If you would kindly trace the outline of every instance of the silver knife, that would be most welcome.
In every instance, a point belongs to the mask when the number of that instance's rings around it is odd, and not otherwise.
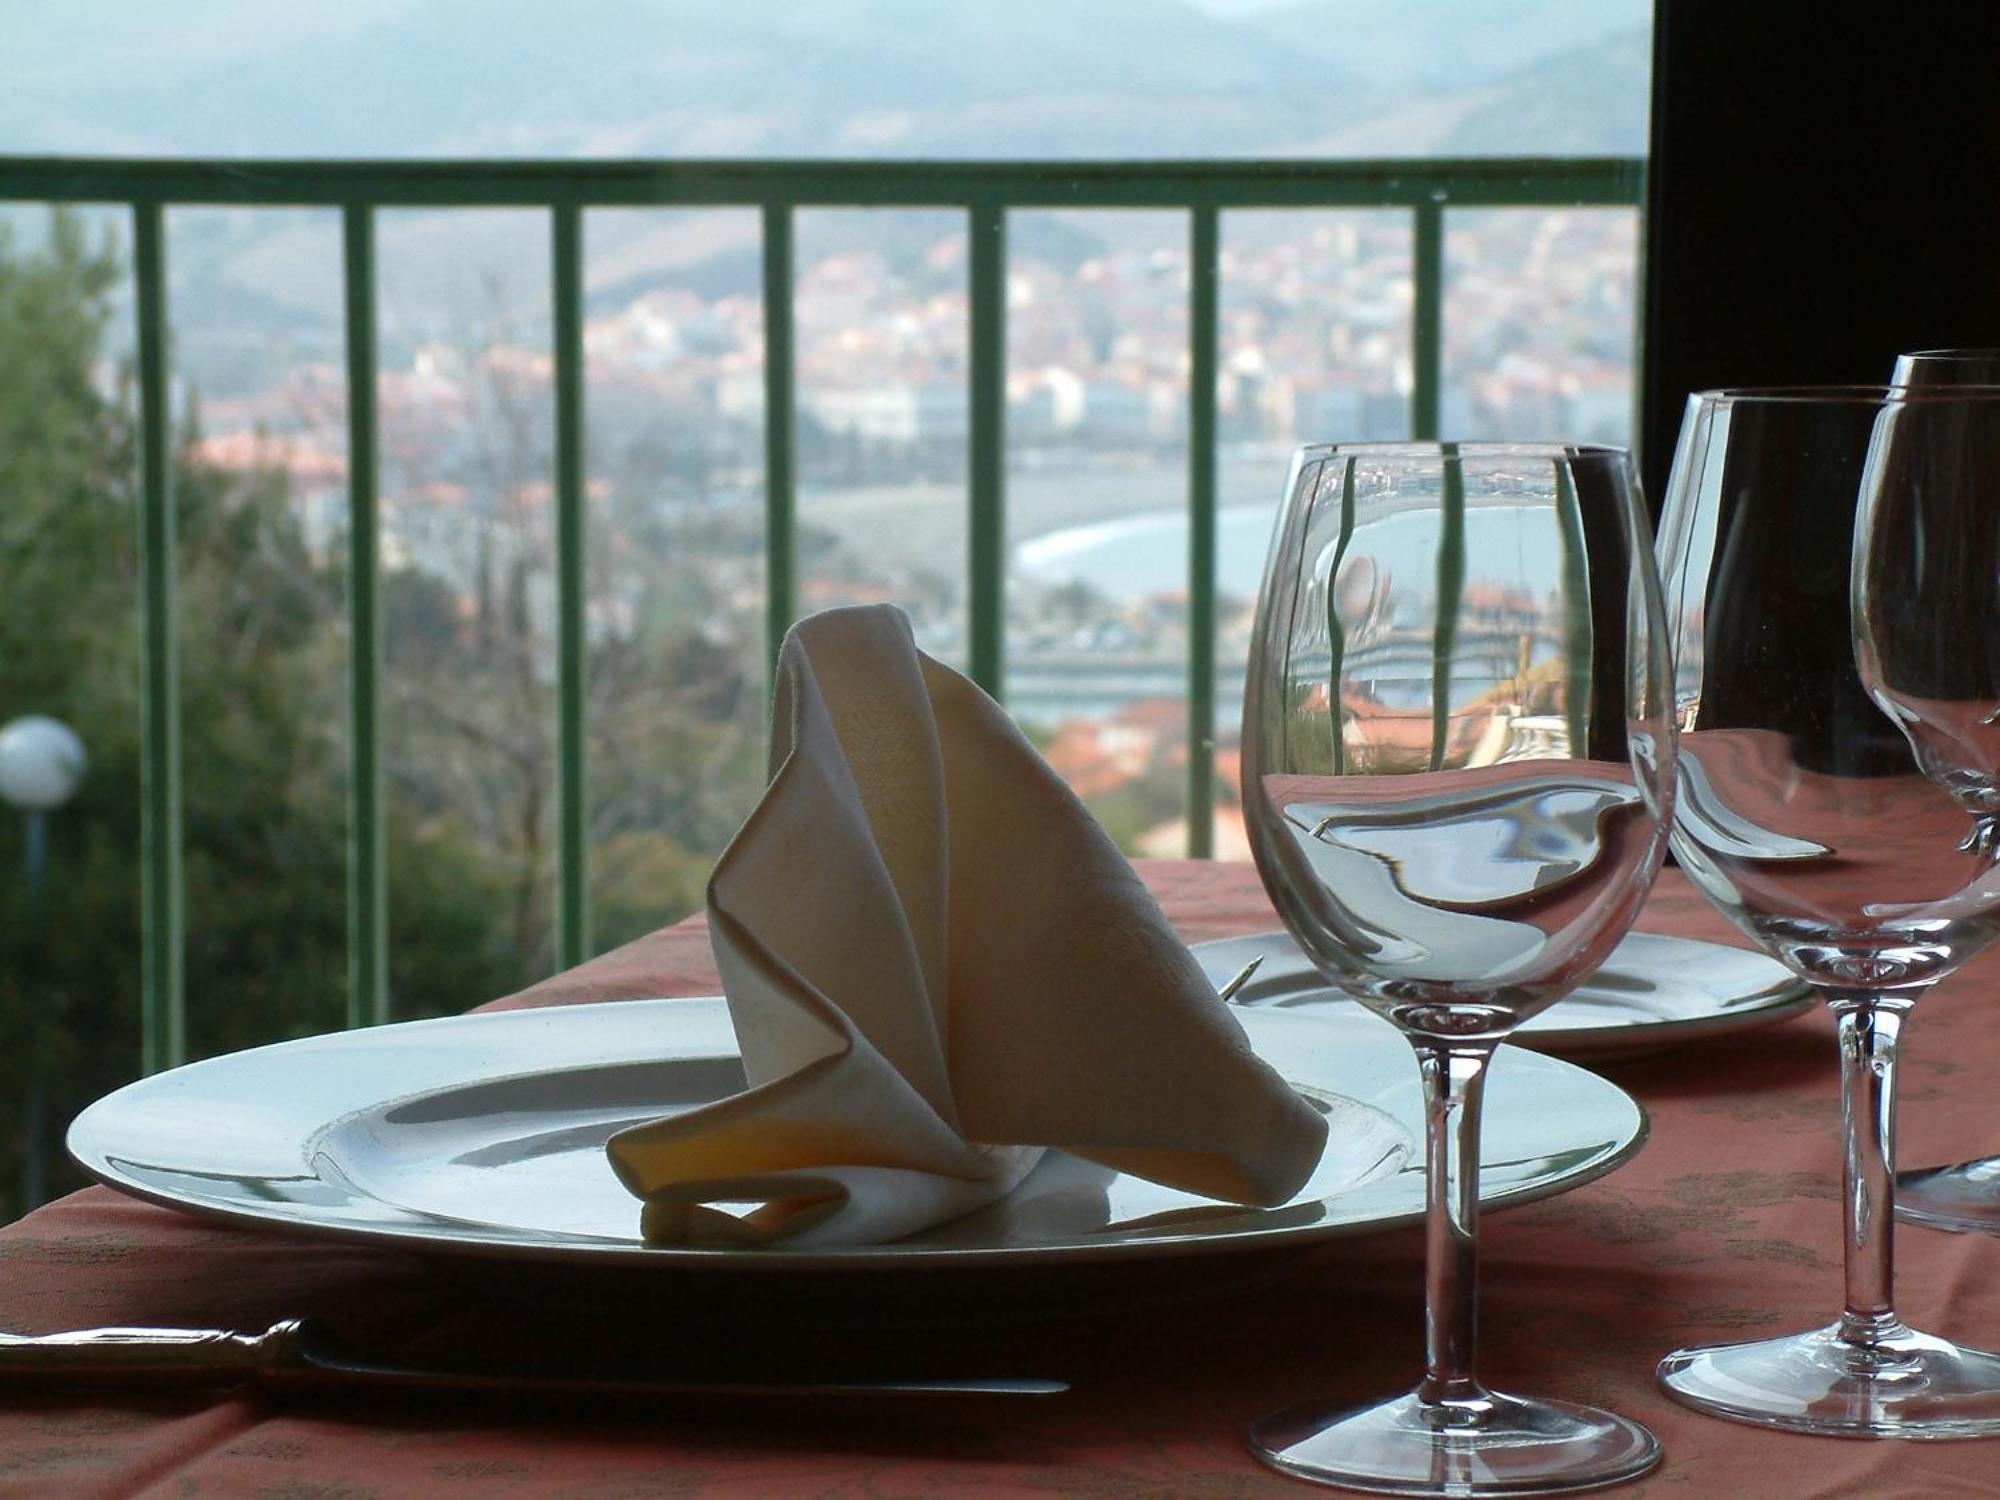
[[[255,1387],[274,1394],[319,1394],[384,1390],[471,1394],[625,1397],[776,1398],[1049,1396],[1069,1390],[1065,1381],[1032,1378],[800,1380],[665,1378],[467,1371],[378,1360],[346,1351],[316,1322],[292,1318],[253,1335],[224,1330],[151,1327],[103,1327],[36,1336],[0,1333],[0,1387],[130,1389]]]

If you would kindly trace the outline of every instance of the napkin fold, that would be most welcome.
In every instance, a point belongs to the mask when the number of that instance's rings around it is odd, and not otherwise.
[[[824,612],[795,625],[780,652],[769,787],[712,872],[707,900],[715,956],[743,1057],[746,1091],[703,1107],[620,1131],[607,1145],[613,1168],[644,1204],[641,1227],[650,1243],[685,1245],[849,1245],[888,1242],[985,1205],[1012,1190],[1049,1146],[1184,1190],[1244,1204],[1281,1203],[1302,1185],[1320,1158],[1325,1121],[1258,1057],[1127,861],[1003,711],[971,682],[919,651],[901,611],[877,605]]]

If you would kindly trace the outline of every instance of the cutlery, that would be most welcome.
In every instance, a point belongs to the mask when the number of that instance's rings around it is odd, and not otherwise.
[[[1256,955],[1239,970],[1218,987],[1217,995],[1225,1001],[1231,1001],[1257,971],[1264,961],[1265,955],[1260,953]]]
[[[929,1398],[1057,1395],[1069,1389],[1065,1381],[1028,1378],[954,1379],[782,1379],[567,1375],[463,1370],[382,1360],[344,1349],[322,1326],[310,1320],[289,1319],[254,1335],[212,1328],[104,1327],[35,1336],[0,1333],[0,1387],[153,1389],[179,1387],[216,1389],[248,1384],[273,1394],[365,1393],[388,1390],[467,1394],[554,1396],[829,1399],[916,1396]]]

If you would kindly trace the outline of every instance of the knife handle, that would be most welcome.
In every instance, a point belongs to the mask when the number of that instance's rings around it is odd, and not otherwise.
[[[0,1382],[17,1385],[67,1387],[229,1386],[278,1377],[307,1365],[303,1347],[304,1323],[287,1319],[257,1335],[224,1330],[145,1327],[100,1327],[38,1336],[0,1333]]]

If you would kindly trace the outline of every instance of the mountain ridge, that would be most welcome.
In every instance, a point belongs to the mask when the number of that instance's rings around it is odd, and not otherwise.
[[[540,0],[346,0],[340,11],[271,9],[236,0],[173,8],[94,0],[89,12],[113,23],[88,31],[68,8],[50,7],[10,24],[9,87],[0,90],[0,149],[41,153],[301,157],[1012,157],[1035,158],[1296,155],[1375,120],[1412,119],[1472,87],[1502,86],[1508,73],[1644,20],[1643,0],[1517,0],[1502,25],[1479,0],[1409,0],[1390,8],[1353,0],[1308,0],[1223,14],[1178,0],[1012,0],[1004,7],[911,0],[770,0],[724,8],[699,0],[572,0],[559,11]],[[1620,91],[1593,103],[1605,139],[1630,137],[1629,77]],[[1503,125],[1482,155],[1535,150],[1535,141]]]

